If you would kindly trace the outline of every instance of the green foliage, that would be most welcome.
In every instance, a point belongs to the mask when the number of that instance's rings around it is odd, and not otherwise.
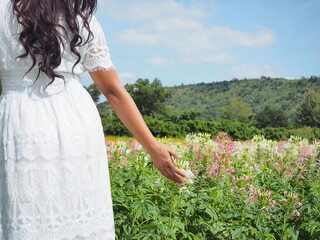
[[[102,120],[103,130],[106,135],[123,136],[132,136],[131,132],[129,131],[116,115],[111,115],[113,116],[104,117],[100,120]]]
[[[252,116],[251,108],[248,104],[241,101],[240,98],[232,97],[228,100],[228,105],[225,107],[219,107],[223,117],[229,119],[215,119],[210,115],[203,115],[201,109],[190,109],[180,112],[175,112],[172,106],[166,106],[164,101],[172,95],[163,87],[157,78],[151,84],[148,79],[140,79],[134,84],[126,85],[133,96],[139,108],[148,113],[143,115],[144,119],[154,136],[159,137],[183,137],[190,133],[197,133],[204,132],[215,135],[219,132],[227,132],[232,139],[237,140],[237,139],[244,140],[250,139],[255,135],[262,134],[269,139],[278,140],[287,140],[292,135],[303,137],[312,141],[320,138],[320,132],[319,128],[305,127],[298,129],[294,129],[292,123],[288,121],[288,117],[283,109],[274,105],[267,105]],[[124,136],[131,136],[131,134],[121,122],[113,111],[108,102],[104,102],[97,105],[103,124],[105,135]],[[234,80],[213,84],[198,84],[200,87],[205,86],[209,89],[211,85],[218,89],[210,89],[217,92],[222,91],[226,94],[234,88],[234,84],[251,84],[256,83],[255,88],[263,88],[257,80],[247,80],[239,81]],[[270,81],[264,84],[277,83],[282,86],[289,80],[262,78],[258,81]],[[300,80],[296,80],[295,83],[317,83],[319,78],[312,78],[312,81],[306,79]],[[313,96],[311,102],[316,102],[315,100],[318,93],[310,92],[306,96]],[[194,101],[198,101],[204,94],[200,95],[195,94],[196,97],[189,97]],[[179,95],[179,89],[174,88],[174,96]],[[187,91],[191,91],[189,86],[180,86]],[[318,105],[310,105],[316,110]],[[251,101],[248,94],[248,100]],[[205,89],[201,89],[205,93]],[[181,102],[182,106],[185,103]],[[310,112],[313,109],[309,108]]]
[[[95,103],[97,104],[99,100],[101,93],[100,89],[97,87],[95,83],[92,84],[87,87],[85,85],[84,88],[88,91],[92,98]]]
[[[320,127],[320,93],[315,91],[316,90],[311,89],[306,93],[303,101],[299,107],[297,108],[296,115],[296,121],[297,125],[303,127],[303,126]]]
[[[272,127],[288,127],[288,119],[284,112],[280,109],[278,109],[272,106],[265,106],[262,110],[255,115],[254,120],[254,125],[259,128]]]
[[[293,111],[295,105],[300,104],[307,92],[307,88],[311,86],[320,91],[320,78],[316,77],[298,80],[272,79],[265,76],[260,79],[252,80],[236,80],[205,84],[185,85],[168,88],[162,87],[160,80],[156,79],[151,83],[146,79],[138,79],[135,84],[127,84],[126,87],[133,97],[142,114],[149,117],[145,118],[155,136],[183,137],[190,132],[206,132],[214,134],[219,130],[227,131],[233,139],[248,139],[258,132],[263,133],[272,139],[285,139],[290,137],[290,132],[294,132],[311,140],[319,137],[318,131],[314,128],[305,132],[298,130],[294,131],[295,127],[293,116],[297,113]],[[309,108],[300,106],[300,116],[298,111],[299,126],[311,125],[310,121],[305,121],[313,116],[314,122],[319,118],[318,97],[308,97],[304,98],[312,100]],[[113,117],[114,113],[106,101],[97,105],[99,111],[102,118]],[[116,135],[125,131],[119,124],[115,129],[109,125],[105,130],[106,134]],[[311,96],[319,96],[316,92],[311,92]],[[112,120],[104,120],[105,124]],[[223,122],[223,119],[232,121]],[[111,121],[120,121],[115,119]]]
[[[139,79],[133,84],[126,84],[125,87],[134,100],[136,104],[142,115],[147,115],[151,116],[157,114],[165,114],[167,109],[166,106],[165,101],[169,99],[172,95],[171,91],[164,87],[162,85],[160,80],[156,78],[150,83],[149,79]]]
[[[320,138],[320,132],[319,128],[311,128],[304,127],[300,129],[288,129],[289,126],[287,117],[283,110],[274,106],[267,105],[258,112],[254,117],[254,125],[249,120],[250,116],[252,112],[250,106],[237,98],[231,97],[228,101],[229,106],[220,108],[222,110],[224,117],[230,119],[218,119],[214,120],[209,116],[202,115],[201,109],[192,110],[192,108],[182,112],[174,112],[170,107],[165,105],[164,100],[172,96],[161,84],[157,78],[151,84],[148,79],[138,79],[135,84],[126,85],[126,87],[131,93],[140,109],[150,114],[144,115],[144,119],[154,136],[159,137],[183,137],[190,133],[199,133],[204,132],[215,135],[219,132],[227,132],[232,139],[237,140],[237,139],[244,140],[250,139],[255,135],[262,134],[269,139],[278,140],[287,140],[292,135],[308,138],[311,141]],[[104,102],[97,105],[102,121],[105,135],[124,136],[131,136],[131,134],[116,116],[108,102]],[[229,84],[243,84],[247,81],[235,81],[218,83],[217,82],[218,90],[227,92],[229,88]],[[273,81],[273,79],[266,78],[262,78],[261,81]],[[319,78],[313,78],[311,83],[316,83]],[[182,89],[188,86],[181,86]],[[178,94],[177,90],[174,95]],[[199,84],[202,86],[207,84]],[[253,84],[256,81],[252,80]]]
[[[240,101],[247,104],[251,107],[253,114],[260,112],[265,106],[272,106],[284,112],[291,123],[294,122],[295,108],[302,103],[304,95],[309,89],[313,89],[317,92],[320,92],[320,77],[314,77],[292,80],[281,78],[273,78],[263,77],[259,79],[252,79],[236,80],[217,82],[175,86],[170,88],[173,92],[172,98],[167,100],[167,104],[173,107],[173,111],[180,113],[193,110],[198,111],[202,114],[198,117],[211,116],[211,120],[219,121],[221,117],[219,113],[221,108],[226,107],[230,105],[230,99],[234,97]]]
[[[179,117],[179,120],[193,120],[199,117],[201,113],[199,112],[201,111],[187,111],[183,112]]]
[[[250,105],[247,104],[234,97],[233,97],[229,99],[229,104],[226,106],[219,108],[219,113],[220,111],[221,118],[230,120],[235,121],[244,122],[248,122],[249,120],[249,118],[252,114],[252,110],[250,106]]]
[[[271,127],[267,127],[263,129],[261,129],[262,134],[268,139],[277,140],[287,140],[289,138],[287,129],[282,127],[276,128]]]
[[[170,121],[158,119],[150,116],[144,116],[145,121],[154,136],[159,137],[184,137],[189,133],[198,133],[205,132],[214,136],[219,132],[227,132],[231,138],[231,139],[236,140],[238,139],[243,140],[251,139],[255,135],[262,134],[269,139],[278,140],[287,140],[292,135],[294,135],[309,139],[311,141],[316,139],[320,139],[320,129],[310,127],[298,129],[287,129],[282,127],[276,128],[268,127],[260,129],[241,122],[234,122],[230,120],[210,121],[196,119],[192,120],[187,120],[183,119],[186,116],[182,115],[182,119],[176,118],[175,121]],[[122,136],[132,136],[132,135],[121,122],[118,117],[115,115],[102,117],[102,122],[105,135]]]
[[[258,129],[254,127],[252,127],[245,123],[235,122],[234,122],[230,120],[222,120],[219,122],[219,126],[217,132],[227,132],[232,139],[237,140],[237,139],[244,140],[251,139],[253,136],[261,133],[261,130]]]
[[[297,136],[308,139],[311,141],[318,139],[320,139],[320,128],[304,127],[295,129],[290,129],[287,131],[288,135],[286,136],[292,136],[290,135]]]

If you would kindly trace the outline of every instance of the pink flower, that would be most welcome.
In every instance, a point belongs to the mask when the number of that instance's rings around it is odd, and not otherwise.
[[[277,202],[273,200],[270,204],[271,207],[277,207],[275,206],[279,204]]]
[[[304,178],[303,175],[299,174],[296,176],[297,178],[298,179]]]
[[[229,172],[227,173],[232,174],[236,171],[234,171],[234,167],[232,166],[228,168],[227,167],[226,172]]]
[[[273,165],[276,170],[279,171],[281,170],[281,168],[279,164],[280,163],[274,163]]]
[[[233,177],[232,185],[235,186],[238,179],[237,177]]]
[[[244,176],[244,180],[246,184],[247,181],[250,181],[250,176]]]

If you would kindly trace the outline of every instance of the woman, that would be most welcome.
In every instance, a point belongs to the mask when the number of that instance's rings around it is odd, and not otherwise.
[[[82,71],[88,71],[96,84],[108,100],[122,121],[149,153],[154,164],[165,177],[179,184],[185,184],[179,176],[187,177],[172,161],[171,157],[181,157],[169,147],[156,141],[148,129],[131,97],[122,86],[112,63],[101,26],[93,15],[96,7],[96,0],[0,0],[0,76],[2,87],[0,102],[0,240],[106,240],[115,238],[113,213],[106,151],[101,121],[94,102],[78,80]]]

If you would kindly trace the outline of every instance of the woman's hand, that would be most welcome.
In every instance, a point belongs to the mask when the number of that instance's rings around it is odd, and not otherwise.
[[[187,178],[189,177],[175,165],[171,157],[180,158],[182,157],[168,146],[160,143],[156,140],[147,126],[130,94],[125,89],[122,85],[115,70],[111,70],[109,71],[104,71],[90,72],[91,77],[107,99],[110,104],[117,114],[120,119],[133,135],[137,138],[140,143],[148,152],[156,168],[167,178],[179,184],[184,184],[184,181],[177,175]]]
[[[177,175],[179,175],[185,178],[189,177],[181,170],[176,166],[172,158],[172,157],[179,158],[183,158],[179,154],[174,151],[173,149],[166,145],[161,143],[158,143],[158,147],[154,150],[149,152],[149,154],[155,166],[160,172],[162,174],[167,178],[172,181],[178,184],[183,184],[184,186],[185,182]]]

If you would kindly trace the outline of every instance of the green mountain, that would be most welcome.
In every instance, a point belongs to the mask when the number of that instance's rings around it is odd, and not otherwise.
[[[267,105],[275,107],[285,112],[290,119],[292,119],[296,108],[302,101],[305,93],[310,89],[314,89],[316,92],[320,92],[320,77],[311,76],[313,77],[293,80],[292,79],[276,78],[262,77],[259,79],[248,79],[240,80],[236,79],[229,81],[206,83],[201,83],[189,85],[182,85],[168,88],[172,90],[173,94],[172,98],[167,101],[168,105],[172,106],[173,110],[178,112],[191,111],[199,111],[201,116],[210,116],[214,119],[218,119],[221,107],[227,107],[229,103],[229,98],[236,98],[240,101],[246,103],[252,108],[252,112],[256,113],[263,109]]]

